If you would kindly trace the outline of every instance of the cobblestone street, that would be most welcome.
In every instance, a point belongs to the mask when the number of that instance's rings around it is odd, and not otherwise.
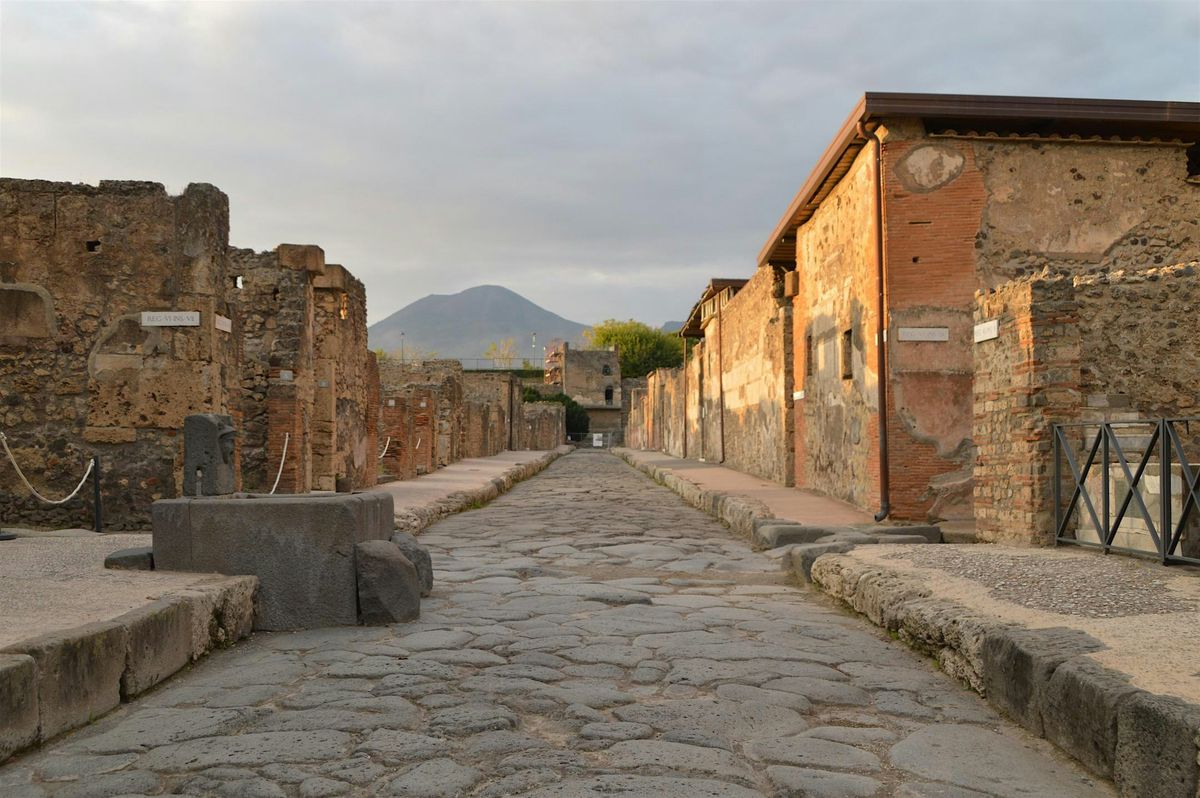
[[[721,525],[607,453],[581,452],[567,456],[487,506],[440,521],[419,537],[432,551],[438,581],[419,622],[390,628],[344,628],[261,635],[209,659],[100,721],[0,768],[0,796],[101,796],[175,793],[243,797],[369,795],[569,798],[618,795],[681,798],[776,796],[1056,796],[1110,796],[1110,788],[1012,724],[921,658],[823,599],[785,583],[778,561],[752,550]]]

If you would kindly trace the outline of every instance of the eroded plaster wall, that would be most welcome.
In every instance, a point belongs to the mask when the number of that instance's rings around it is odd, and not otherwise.
[[[791,306],[783,297],[781,273],[768,267],[759,270],[705,327],[705,342],[711,347],[715,338],[720,348],[719,395],[704,404],[704,417],[723,414],[724,464],[728,467],[788,485],[793,484],[792,421]]]
[[[208,184],[191,184],[178,196],[170,196],[160,183],[103,181],[97,186],[4,178],[0,183],[0,307],[14,312],[0,314],[0,423],[21,466],[41,491],[57,499],[75,487],[90,456],[102,457],[106,529],[146,528],[152,500],[178,495],[181,485],[183,417],[193,413],[216,412],[239,416],[238,328],[228,280],[228,200],[222,192]],[[90,524],[90,493],[61,507],[48,507],[28,498],[6,458],[0,458],[0,516],[9,524],[76,526]],[[199,312],[199,326],[143,326],[141,313],[151,311]]]
[[[850,169],[813,216],[797,230],[796,259],[799,292],[793,299],[794,434],[796,442],[795,485],[822,492],[867,508],[879,503],[878,467],[877,296],[874,233],[874,158],[868,147],[858,155]]]

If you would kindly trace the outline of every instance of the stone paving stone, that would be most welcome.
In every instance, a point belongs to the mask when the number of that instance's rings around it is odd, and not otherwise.
[[[482,509],[445,518],[419,536],[437,572],[434,590],[414,623],[262,634],[207,659],[114,714],[0,769],[0,796],[183,794],[222,796],[484,798],[724,798],[889,795],[923,798],[1112,795],[1111,788],[1062,760],[906,648],[785,581],[778,563],[610,455],[590,452],[567,456]]]

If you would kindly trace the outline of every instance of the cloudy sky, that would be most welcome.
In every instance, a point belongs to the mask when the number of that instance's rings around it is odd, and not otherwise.
[[[281,242],[316,243],[367,282],[371,322],[428,293],[452,293],[480,283],[502,284],[580,323],[632,317],[654,323],[682,318],[710,276],[748,276],[763,242],[840,122],[864,90],[1023,94],[1200,101],[1200,2],[1073,2],[511,3],[28,3],[0,2],[0,173],[6,176],[90,182],[111,178],[156,180],[175,193],[189,182],[212,182],[230,195],[232,243],[266,250]]]

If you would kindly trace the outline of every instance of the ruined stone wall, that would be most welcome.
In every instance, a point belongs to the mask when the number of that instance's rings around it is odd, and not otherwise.
[[[1188,181],[1184,146],[1178,145],[929,134],[919,120],[890,119],[879,132],[883,139],[888,327],[888,440],[893,518],[941,520],[972,518],[974,450],[972,320],[975,292],[1048,268],[1066,275],[1101,274],[1131,262],[1147,266],[1200,258],[1200,185]],[[797,236],[798,282],[794,290],[795,440],[797,484],[829,493],[868,509],[878,506],[876,340],[872,168],[875,152],[868,146]],[[849,378],[843,379],[841,335],[851,331]]]
[[[618,350],[583,350],[572,348],[564,343],[565,362],[563,380],[563,392],[585,408],[621,407],[622,402],[621,379]]]
[[[627,378],[621,379],[621,391],[622,399],[620,428],[624,431],[629,429],[630,422],[629,420],[632,409],[632,405],[633,399],[631,395],[634,390],[640,389],[644,390],[647,382],[645,377],[635,378]],[[628,445],[627,437],[624,445]]]
[[[465,457],[491,456],[515,447],[515,412],[522,402],[522,382],[512,373],[474,372],[464,372],[464,394],[470,408]]]
[[[790,335],[791,305],[782,298],[782,277],[769,267],[757,271],[750,280],[705,327],[705,340],[711,342],[715,336],[720,347],[720,394],[716,412],[724,414],[724,464],[731,468],[789,485],[793,482],[792,448]]]
[[[383,480],[411,479],[417,476],[417,461],[414,449],[416,443],[415,426],[415,412],[410,398],[392,393],[382,399],[380,411],[380,431],[379,436],[383,442],[381,446],[380,475]]]
[[[527,450],[551,450],[565,442],[566,436],[565,406],[556,402],[533,402],[521,404],[522,419],[520,442],[520,448]]]
[[[1074,280],[1074,298],[1079,308],[1078,319],[1081,348],[1081,390],[1090,405],[1108,405],[1108,397],[1120,397],[1121,410],[1135,412],[1142,418],[1197,416],[1200,402],[1200,349],[1196,324],[1200,308],[1200,262],[1195,262],[1144,269],[1121,269],[1102,274],[1078,276]]]
[[[974,468],[977,533],[984,540],[1045,544],[1053,541],[1053,424],[1095,420],[1121,421],[1192,415],[1200,392],[1200,359],[1187,324],[1167,325],[1163,320],[1193,318],[1200,303],[1200,265],[1194,263],[1138,270],[1119,270],[1097,275],[1063,275],[1044,271],[976,296],[976,322],[996,322],[998,337],[975,344],[974,438],[979,452]],[[1065,438],[1080,458],[1096,429],[1089,427],[1070,431]],[[1130,442],[1125,453],[1135,461],[1142,453]],[[1146,429],[1133,428],[1134,436],[1145,435]]]
[[[385,400],[396,397],[406,398],[414,415],[413,450],[418,473],[426,473],[462,459],[467,445],[467,412],[464,394],[464,375],[460,361],[454,360],[402,361],[390,357],[379,361],[379,377]]]
[[[173,197],[158,183],[103,181],[97,186],[4,178],[0,183],[0,423],[22,468],[42,492],[56,498],[74,489],[90,456],[102,456],[106,529],[145,529],[154,499],[177,496],[181,487],[183,417],[193,413],[214,412],[240,416],[237,314],[234,310],[228,266],[228,199],[211,185],[193,184]],[[79,498],[61,507],[48,507],[28,498],[6,458],[0,465],[0,517],[8,524],[74,526],[90,524],[90,502]],[[143,326],[141,313],[151,311],[199,312],[199,326]]]
[[[378,456],[378,416],[371,413],[377,410],[380,386],[375,357],[367,346],[365,289],[362,283],[339,264],[326,264],[324,272],[313,279],[314,296],[315,410],[313,422],[313,454],[314,488],[333,489],[338,478],[346,478],[353,489],[372,486],[377,482]]]
[[[279,475],[277,493],[306,493],[313,483],[311,429],[315,382],[314,359],[314,311],[313,278],[325,270],[324,252],[317,246],[280,245],[276,250],[258,253],[252,250],[231,248],[229,254],[232,283],[242,285],[235,293],[242,322],[242,405],[241,452],[244,490],[255,492],[270,491]]]
[[[644,450],[650,448],[648,444],[648,415],[647,411],[649,386],[647,378],[642,378],[640,385],[629,387],[624,393],[628,412],[625,423],[624,440],[624,445],[632,449]]]
[[[794,409],[796,448],[804,456],[795,458],[795,484],[840,498],[867,509],[878,504],[878,419],[876,279],[874,232],[874,158],[868,148],[859,154],[850,169],[816,212],[797,232],[796,255],[799,293],[793,297]]]
[[[1037,277],[1017,280],[976,298],[975,322],[996,321],[998,337],[974,344],[973,435],[977,449],[974,471],[974,508],[977,537],[982,541],[1045,544],[1052,542],[1053,507],[1052,494],[1052,424],[1076,421],[1079,414],[1080,349],[1077,308],[1070,279]]]

